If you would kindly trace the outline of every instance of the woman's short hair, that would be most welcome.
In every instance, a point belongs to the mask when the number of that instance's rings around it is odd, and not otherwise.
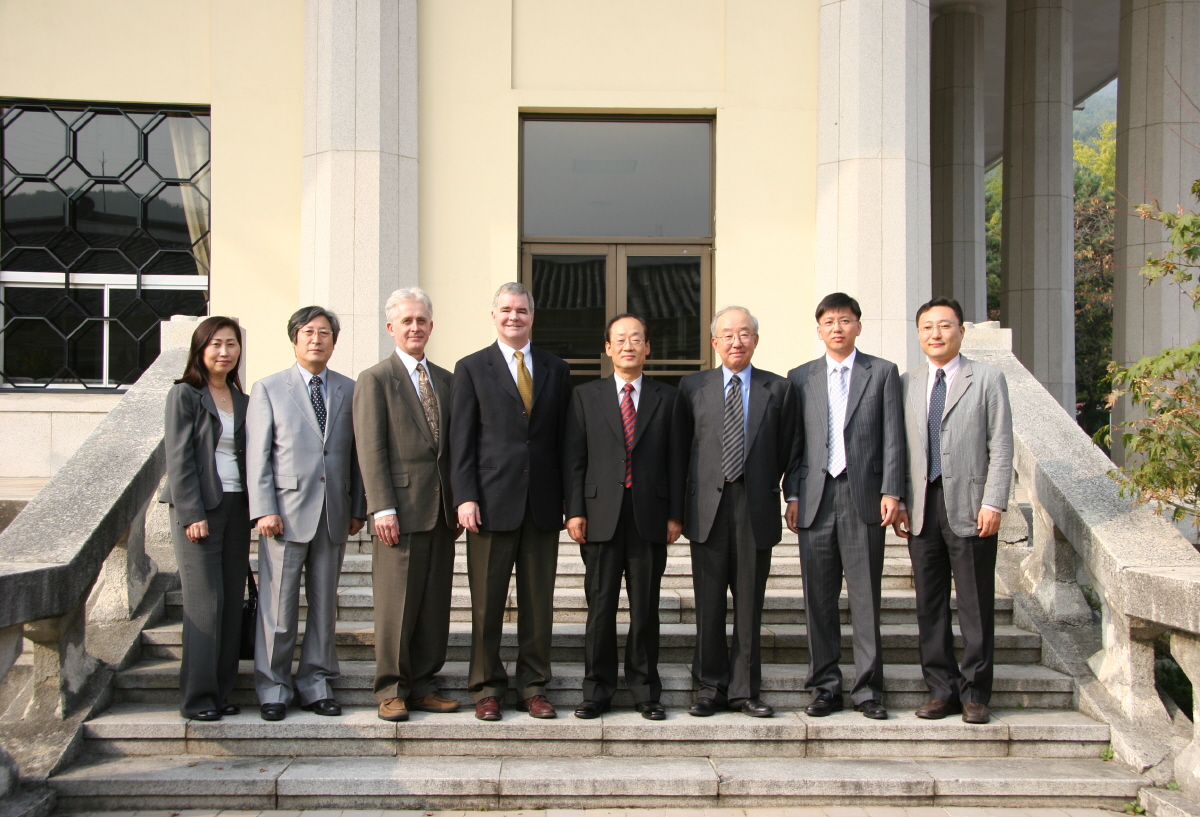
[[[428,312],[431,320],[433,316],[433,309],[431,299],[420,287],[410,287],[394,290],[385,304],[385,317],[388,322],[394,321],[397,315],[400,303],[407,301],[414,301],[423,304]]]
[[[287,326],[288,335],[292,345],[296,344],[299,330],[318,317],[325,317],[330,325],[334,343],[336,344],[340,331],[340,323],[336,314],[320,306],[313,305],[300,308],[289,318]]]
[[[204,361],[204,351],[211,342],[214,335],[220,330],[227,327],[233,329],[239,348],[239,364],[241,355],[242,337],[239,324],[235,319],[224,316],[210,316],[199,323],[192,336],[184,374],[175,383],[186,383],[195,388],[202,388],[209,383],[209,373]],[[236,365],[227,377],[227,382],[237,387],[239,391],[243,391]]]

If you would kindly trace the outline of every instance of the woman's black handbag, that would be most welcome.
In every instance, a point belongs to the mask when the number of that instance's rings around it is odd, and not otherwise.
[[[245,660],[250,660],[254,659],[257,624],[257,617],[258,593],[254,575],[248,564],[247,585],[247,596],[243,603],[241,628],[240,659]]]

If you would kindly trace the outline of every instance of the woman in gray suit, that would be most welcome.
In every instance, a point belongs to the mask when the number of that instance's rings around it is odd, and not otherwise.
[[[235,685],[238,670],[243,594],[247,577],[250,525],[246,488],[245,421],[248,398],[243,392],[237,370],[241,352],[241,331],[235,319],[215,315],[201,322],[192,336],[185,372],[167,395],[164,440],[167,480],[158,500],[170,503],[171,532],[182,585],[184,616],[180,681],[182,715],[197,720],[214,721],[241,711],[227,700]]]

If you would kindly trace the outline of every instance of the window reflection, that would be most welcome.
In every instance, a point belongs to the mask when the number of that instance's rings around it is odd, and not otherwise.
[[[701,280],[701,262],[699,258],[682,259],[675,257],[653,256],[629,256],[627,260],[628,302],[629,311],[642,317],[648,323],[652,345],[651,358],[655,360],[696,360],[702,357],[700,336]]]
[[[534,330],[537,346],[566,359],[597,358],[601,350],[606,307],[606,258],[602,255],[534,255],[532,263],[532,290],[536,310]]]

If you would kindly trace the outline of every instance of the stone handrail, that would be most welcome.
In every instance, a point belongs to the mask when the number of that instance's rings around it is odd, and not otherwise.
[[[183,370],[190,337],[198,319],[179,317],[162,323],[161,354],[52,479],[0,533],[0,681],[6,679],[26,645],[32,646],[31,676],[16,706],[11,699],[0,732],[10,756],[0,750],[0,799],[13,788],[17,764],[22,778],[42,778],[59,762],[29,746],[33,739],[73,742],[77,725],[108,691],[97,671],[106,665],[89,652],[86,638],[90,629],[100,641],[97,646],[112,649],[120,640],[108,636],[139,624],[136,614],[158,569],[145,552],[146,516],[164,472],[163,436],[165,399],[173,382]],[[35,759],[27,769],[24,754]]]
[[[1030,547],[1007,580],[1021,624],[1039,629],[1047,639],[1042,661],[1076,677],[1081,711],[1111,724],[1114,754],[1126,764],[1164,780],[1173,777],[1190,796],[1200,796],[1200,730],[1192,730],[1191,743],[1171,736],[1177,731],[1156,689],[1154,639],[1170,631],[1172,654],[1195,687],[1200,690],[1200,554],[1167,519],[1122,497],[1110,473],[1115,467],[1011,352],[1011,331],[990,323],[968,327],[963,352],[1005,372],[1013,408],[1015,472],[1031,504]],[[1094,624],[1093,605],[1100,608],[1099,628]],[[1090,606],[1083,589],[1095,590]]]

